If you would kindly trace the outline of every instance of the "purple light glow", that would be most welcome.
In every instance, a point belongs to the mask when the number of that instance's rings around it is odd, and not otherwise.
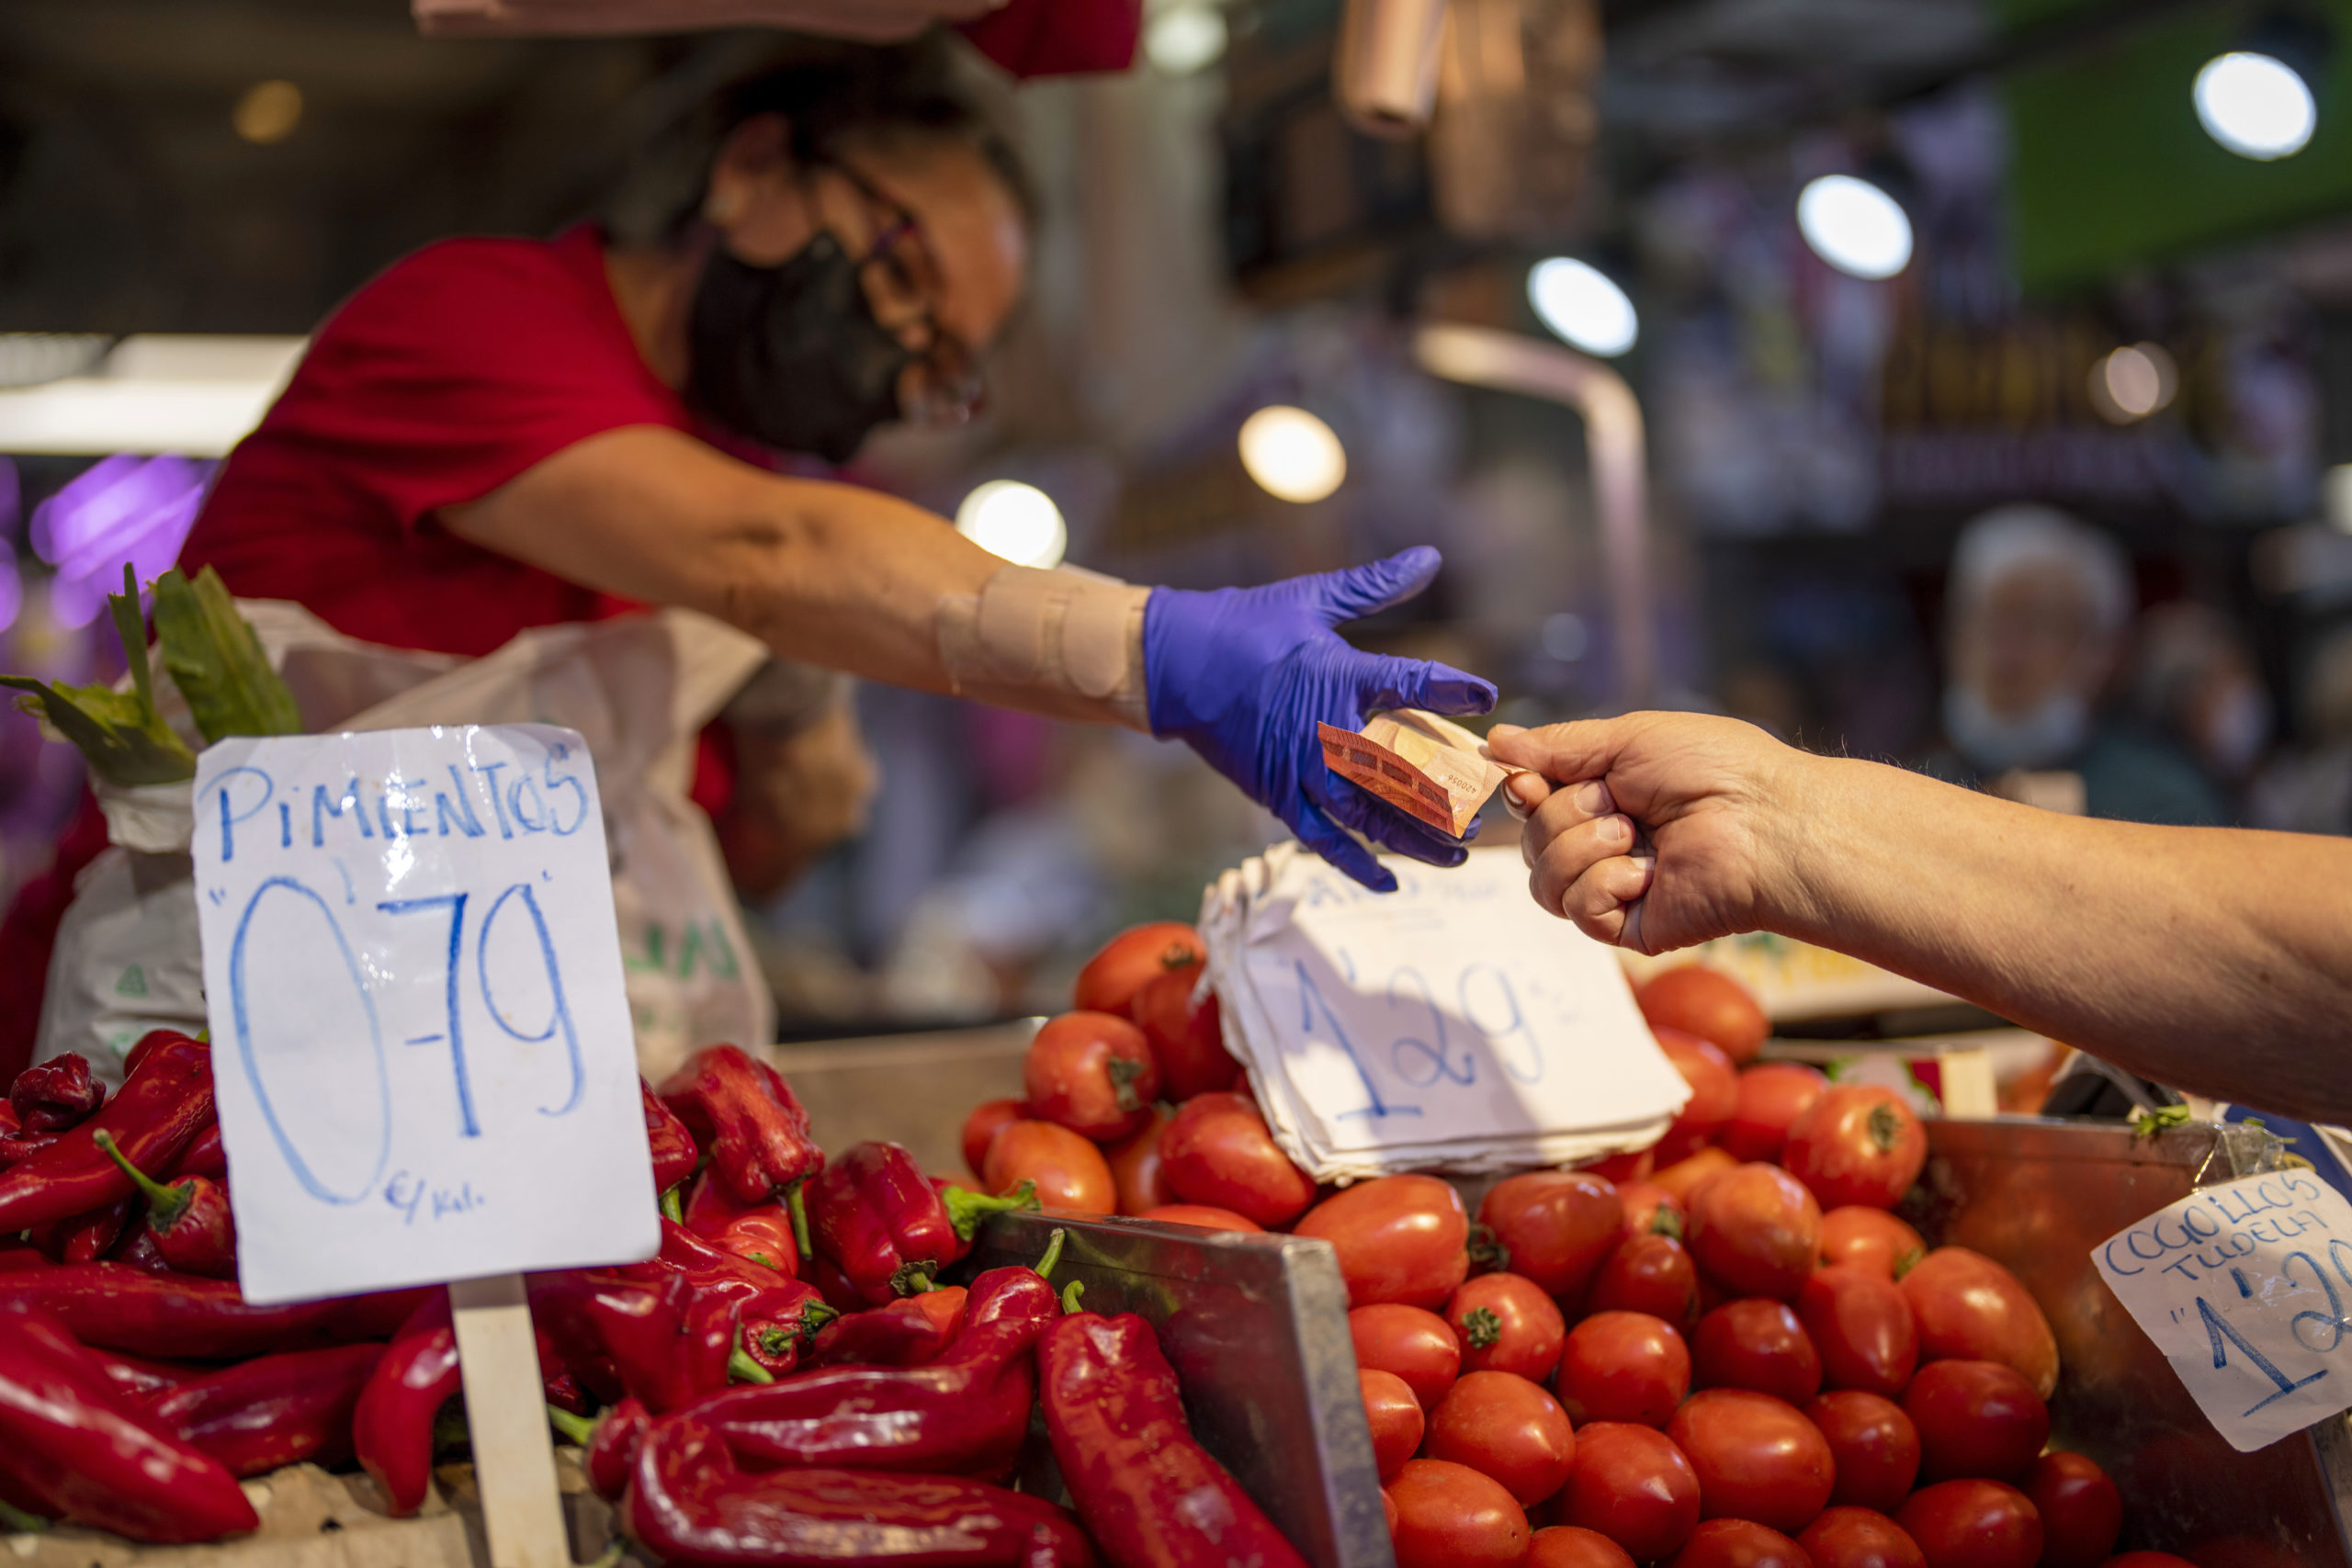
[[[126,454],[103,459],[39,505],[32,514],[28,535],[35,552],[58,569],[50,589],[52,610],[62,626],[83,626],[101,613],[107,593],[119,591],[122,563],[129,560],[141,581],[150,581],[173,564],[197,515],[214,464],[169,456],[144,458]]]

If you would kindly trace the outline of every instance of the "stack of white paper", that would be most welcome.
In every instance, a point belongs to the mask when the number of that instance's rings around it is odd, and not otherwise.
[[[1396,894],[1372,894],[1295,844],[1278,844],[1208,888],[1200,921],[1228,1047],[1243,1064],[1275,1137],[1289,1156],[1321,1182],[1412,1169],[1478,1173],[1578,1162],[1654,1143],[1690,1093],[1641,1019],[1613,952],[1541,911],[1528,897],[1524,866],[1511,850],[1474,851],[1464,867],[1443,871],[1393,858],[1385,862],[1402,885]]]

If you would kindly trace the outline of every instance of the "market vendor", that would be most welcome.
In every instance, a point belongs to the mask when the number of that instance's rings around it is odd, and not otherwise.
[[[2318,1122],[2352,1122],[2352,1052],[2340,1043],[2352,1009],[2352,842],[2346,839],[2094,820],[2018,805],[1878,763],[1800,752],[1736,720],[1689,714],[1645,713],[1528,730],[1498,725],[1489,742],[1498,761],[1532,771],[1506,783],[1539,905],[1604,942],[1653,954],[1740,931],[1769,931],[1847,953],[1977,1003],[2003,1017],[2166,1084]]]

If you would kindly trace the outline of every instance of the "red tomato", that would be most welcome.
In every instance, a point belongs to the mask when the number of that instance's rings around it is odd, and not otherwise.
[[[1098,1012],[1073,1012],[1048,1021],[1033,1039],[1023,1062],[1024,1089],[1035,1118],[1057,1123],[1100,1143],[1123,1139],[1145,1125],[1159,1089],[1159,1068],[1140,1031],[1123,1018]]]
[[[1432,1458],[1408,1461],[1386,1489],[1398,1512],[1393,1537],[1397,1568],[1515,1568],[1524,1561],[1530,1532],[1524,1511],[1501,1484],[1466,1466]]]
[[[1602,1534],[1636,1560],[1645,1562],[1668,1556],[1685,1542],[1700,1519],[1701,1484],[1688,1458],[1664,1434],[1646,1426],[1597,1422],[1578,1433],[1577,1461],[1554,1512],[1561,1523]]]
[[[1762,1298],[1743,1298],[1720,1306],[1702,1316],[1690,1344],[1694,1379],[1700,1388],[1738,1388],[1769,1394],[1800,1406],[1820,1392],[1823,1360],[1797,1315],[1783,1303]]]
[[[1118,1213],[1136,1217],[1169,1204],[1174,1200],[1165,1182],[1160,1140],[1173,1111],[1156,1104],[1149,1108],[1145,1123],[1129,1136],[1103,1150],[1118,1193]]]
[[[1136,1217],[1145,1219],[1194,1226],[1202,1228],[1262,1235],[1263,1227],[1243,1216],[1228,1210],[1206,1205],[1182,1203],[1169,1203],[1148,1210]]]
[[[1914,1228],[1886,1211],[1865,1206],[1850,1205],[1828,1209],[1824,1215],[1818,1258],[1821,1265],[1849,1264],[1865,1267],[1891,1280],[1897,1280],[1926,1255],[1925,1242]]]
[[[1450,1183],[1430,1176],[1401,1175],[1375,1179],[1345,1190],[1308,1210],[1294,1228],[1296,1235],[1328,1240],[1335,1247],[1352,1307],[1391,1302],[1436,1309],[1467,1277],[1468,1220],[1461,1198]]]
[[[1045,1208],[1092,1214],[1114,1213],[1117,1201],[1115,1182],[1099,1147],[1075,1132],[1046,1121],[1018,1121],[1004,1125],[992,1139],[984,1163],[982,1181],[990,1191],[1002,1195],[1024,1179],[1034,1181],[1038,1201]]]
[[[1182,922],[1155,922],[1132,928],[1113,938],[1080,971],[1074,985],[1073,1006],[1076,1010],[1125,1015],[1135,996],[1150,979],[1170,972],[1193,968],[1205,961],[1205,950],[1195,929]]]
[[[1736,1293],[1787,1300],[1794,1297],[1815,1266],[1821,1213],[1812,1195],[1785,1171],[1768,1164],[1744,1164],[1706,1183],[1690,1200],[1687,1242],[1697,1266]]]
[[[1161,1072],[1162,1094],[1179,1102],[1200,1093],[1234,1089],[1241,1075],[1240,1065],[1224,1046],[1220,1006],[1216,994],[1198,986],[1199,968],[1189,967],[1155,976],[1136,993],[1127,1010],[1147,1039]]]
[[[972,1111],[964,1122],[961,1134],[961,1148],[967,1166],[975,1177],[981,1177],[989,1145],[997,1131],[1011,1122],[1031,1119],[1026,1102],[1013,1099],[999,1099],[982,1102]]]
[[[1741,1163],[1721,1148],[1708,1146],[1671,1164],[1663,1164],[1649,1179],[1674,1198],[1687,1212],[1698,1189],[1715,1177],[1735,1168]]]
[[[1371,1432],[1377,1472],[1384,1483],[1392,1478],[1419,1450],[1426,1426],[1425,1415],[1410,1386],[1395,1374],[1375,1369],[1361,1369],[1359,1373],[1362,1394]]]
[[[1516,1273],[1493,1273],[1468,1280],[1452,1294],[1442,1314],[1463,1344],[1464,1370],[1510,1372],[1540,1382],[1549,1377],[1558,1362],[1567,1327],[1558,1305],[1532,1281]]]
[[[1799,1537],[1799,1543],[1811,1555],[1815,1568],[1926,1568],[1925,1560],[1912,1539],[1886,1514],[1868,1507],[1833,1506],[1826,1511]]]
[[[2041,1456],[2024,1490],[2040,1516],[2045,1531],[2040,1568],[2098,1568],[2112,1553],[2121,1525],[2122,1505],[2119,1488],[2096,1462],[2077,1453],[2053,1451]]]
[[[1927,1136],[1920,1120],[1894,1089],[1874,1085],[1849,1085],[1832,1088],[1790,1126],[1781,1162],[1810,1190],[1824,1207],[1860,1205],[1887,1209],[1896,1205],[1917,1178],[1927,1156]]]
[[[2033,1504],[2015,1488],[1992,1480],[1962,1479],[1930,1485],[1914,1494],[1896,1513],[1897,1522],[1917,1545],[1928,1568],[2034,1568],[2042,1549],[2042,1529]]]
[[[1662,1165],[1677,1162],[1706,1145],[1733,1115],[1738,1101],[1737,1070],[1723,1050],[1700,1037],[1671,1028],[1653,1028],[1659,1047],[1689,1084],[1691,1093],[1655,1148],[1656,1157]]]
[[[1489,1190],[1481,1203],[1477,1217],[1509,1255],[1500,1265],[1531,1280],[1552,1297],[1574,1299],[1617,1242],[1623,1209],[1613,1183],[1585,1171],[1537,1171],[1507,1178]]]
[[[1609,1255],[1594,1279],[1584,1303],[1587,1313],[1615,1311],[1642,1313],[1663,1319],[1686,1334],[1694,1328],[1699,1317],[1699,1288],[1695,1266],[1681,1242],[1661,1235],[1648,1235],[1625,1241]]]
[[[1672,1559],[1670,1568],[1815,1568],[1809,1555],[1794,1541],[1780,1532],[1746,1519],[1711,1518],[1700,1523],[1681,1551]]]
[[[1557,1492],[1574,1466],[1576,1445],[1570,1421],[1556,1401],[1539,1385],[1513,1373],[1473,1371],[1461,1377],[1428,1417],[1427,1451],[1431,1458],[1465,1464],[1502,1483],[1522,1506],[1532,1506]]]
[[[1617,1188],[1624,1216],[1621,1235],[1627,1238],[1645,1234],[1659,1234],[1681,1239],[1685,1229],[1685,1214],[1682,1203],[1665,1189],[1646,1180],[1624,1182]]]
[[[1678,1029],[1713,1043],[1737,1065],[1754,1061],[1770,1032],[1769,1020],[1747,989],[1732,976],[1696,963],[1664,970],[1637,988],[1634,998],[1651,1027]]]
[[[1818,1069],[1799,1062],[1770,1062],[1749,1066],[1739,1074],[1736,1109],[1716,1137],[1721,1147],[1743,1161],[1772,1160],[1780,1154],[1791,1124],[1828,1089],[1828,1080]]]
[[[1353,1309],[1347,1316],[1359,1366],[1393,1372],[1411,1388],[1424,1411],[1432,1410],[1458,1377],[1462,1356],[1458,1339],[1442,1317],[1426,1310],[1391,1303]]]
[[[1622,1547],[1600,1533],[1573,1526],[1552,1526],[1533,1532],[1523,1568],[1636,1568],[1634,1561]]]
[[[1399,1522],[1399,1511],[1392,1495],[1384,1487],[1381,1491],[1385,1528],[1393,1541],[1397,1530]]]
[[[2007,1366],[1988,1361],[1942,1360],[1922,1368],[1903,1398],[1904,1408],[1920,1432],[1923,1477],[1931,1483],[1962,1478],[2016,1479],[2029,1472],[2048,1438],[2050,1421],[2047,1406],[2020,1375]]]
[[[1681,1336],[1671,1325],[1653,1315],[1637,1312],[1602,1311],[1587,1317],[1568,1332],[1559,1361],[1555,1387],[1565,1408],[1578,1427],[1594,1422],[1628,1423],[1663,1428],[1688,1393],[1691,1380],[1691,1358]]]
[[[1579,1168],[1618,1184],[1648,1179],[1656,1168],[1655,1145],[1640,1150],[1610,1156]]]
[[[1819,1429],[1786,1402],[1746,1390],[1716,1389],[1693,1393],[1670,1421],[1667,1433],[1690,1460],[1701,1482],[1702,1517],[1746,1518],[1787,1532],[1801,1531],[1827,1505],[1835,1481],[1832,1452]]]
[[[1295,1219],[1314,1200],[1315,1185],[1277,1146],[1255,1104],[1244,1095],[1212,1093],[1195,1097],[1180,1106],[1161,1137],[1162,1173],[1169,1190],[1184,1201],[1225,1208],[1270,1228]]]
[[[1899,1405],[1883,1396],[1853,1391],[1839,1391],[1823,1394],[1807,1405],[1804,1413],[1828,1441],[1836,1465],[1833,1503],[1891,1513],[1912,1490],[1920,1464],[1920,1439],[1917,1427]]]
[[[1826,1383],[1831,1388],[1858,1390],[1894,1398],[1907,1386],[1918,1362],[1917,1330],[1909,1306],[1893,1281],[1860,1265],[1841,1264],[1817,1269],[1799,1291],[1797,1311],[1820,1354]]]
[[[1937,1247],[1901,1278],[1900,1288],[1916,1318],[1923,1362],[1950,1359],[1996,1360],[2010,1366],[2027,1379],[2044,1401],[2054,1392],[2059,1367],[2054,1334],[2038,1304],[2013,1274],[1991,1258],[1960,1247]]]

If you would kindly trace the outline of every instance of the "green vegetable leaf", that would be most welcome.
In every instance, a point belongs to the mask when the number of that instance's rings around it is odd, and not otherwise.
[[[301,733],[301,721],[291,693],[268,661],[256,633],[242,617],[216,571],[207,566],[192,582],[175,568],[165,571],[154,585],[154,620],[164,663],[186,701],[199,732],[211,743],[232,736],[271,736]]]
[[[130,693],[119,693],[106,685],[56,685],[26,676],[0,676],[0,685],[28,693],[17,701],[22,710],[38,715],[83,752],[94,773],[109,783],[128,786],[175,783],[195,776],[195,754],[164,722],[154,705],[144,631],[140,620],[135,579],[131,566],[125,564],[123,595],[109,595],[110,611],[134,686]]]

